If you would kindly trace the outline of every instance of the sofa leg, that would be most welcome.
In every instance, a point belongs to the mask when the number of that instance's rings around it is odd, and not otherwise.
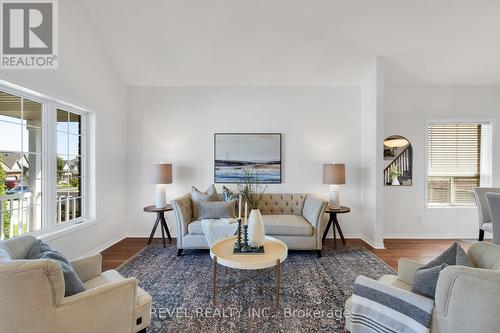
[[[181,256],[183,251],[183,249],[178,249],[177,252],[177,256]]]
[[[322,250],[316,250],[316,251],[318,258],[321,258],[322,256]]]
[[[484,239],[484,231],[483,229],[479,229],[479,236],[478,240],[481,241],[485,240]]]

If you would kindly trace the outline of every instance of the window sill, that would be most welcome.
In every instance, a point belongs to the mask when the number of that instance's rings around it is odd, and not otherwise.
[[[73,225],[54,231],[38,235],[38,239],[39,238],[45,241],[49,241],[57,239],[63,237],[81,230],[94,225],[98,222],[94,219],[86,219],[81,222],[73,224]]]
[[[467,211],[476,211],[478,207],[474,206],[445,206],[441,207],[437,206],[438,207],[426,207],[426,211],[434,212],[443,211],[449,212],[452,211],[462,211],[460,212]]]

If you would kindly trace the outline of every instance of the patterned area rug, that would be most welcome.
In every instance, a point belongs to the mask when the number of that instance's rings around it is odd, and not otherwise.
[[[344,322],[344,302],[351,295],[353,282],[358,275],[364,275],[375,279],[385,274],[393,274],[394,270],[364,248],[350,248],[337,251],[329,248],[323,249],[323,258],[318,258],[314,252],[304,251],[291,251],[281,267],[281,302],[279,310],[275,308],[274,294],[264,289],[274,287],[274,271],[246,272],[255,277],[258,283],[246,283],[218,293],[216,307],[211,304],[211,260],[207,251],[187,251],[180,257],[176,257],[176,249],[173,244],[164,249],[161,245],[152,244],[144,249],[120,267],[119,272],[127,277],[137,277],[140,285],[153,296],[152,324],[147,332],[343,332]],[[236,271],[218,266],[217,282],[219,287],[245,279]]]

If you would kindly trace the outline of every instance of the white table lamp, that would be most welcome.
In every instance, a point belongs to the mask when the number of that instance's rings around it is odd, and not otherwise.
[[[339,185],[345,184],[345,164],[340,164],[333,163],[331,164],[323,164],[323,184],[329,184],[330,186],[329,209],[340,209],[339,190]]]
[[[163,208],[167,206],[166,194],[165,189],[165,184],[169,184],[172,183],[172,164],[162,163],[154,163],[151,169],[150,177],[150,181],[152,184],[156,184],[156,208]]]

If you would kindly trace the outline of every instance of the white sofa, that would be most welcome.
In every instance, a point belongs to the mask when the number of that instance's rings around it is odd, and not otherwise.
[[[102,259],[100,254],[71,261],[72,265],[85,287],[86,291],[64,298],[64,280],[61,266],[53,260],[44,259],[30,260],[24,259],[35,240],[34,236],[27,235],[0,242],[0,332],[26,332],[49,333],[69,332],[73,333],[102,332],[134,332],[144,331],[150,325],[151,295],[138,287],[136,278],[125,278],[113,269],[101,273]]]
[[[437,284],[431,324],[431,333],[445,333],[496,332],[500,331],[500,317],[498,313],[500,306],[500,246],[486,242],[479,242],[470,246],[467,253],[475,268],[460,266],[448,266],[440,272]],[[398,261],[398,276],[392,275],[385,275],[378,280],[382,283],[397,288],[410,291],[415,273],[423,264],[403,258]],[[345,309],[351,311],[351,297],[345,302]],[[350,318],[346,315],[346,330],[350,331],[351,327]]]
[[[263,216],[266,235],[275,237],[286,243],[289,249],[296,250],[317,250],[321,255],[322,243],[322,232],[324,228],[324,212],[328,202],[311,194],[303,193],[293,194],[264,194],[259,208]],[[200,221],[193,218],[193,202],[190,193],[171,201],[177,222],[177,241],[178,255],[181,255],[183,249],[207,249],[208,245]],[[218,199],[222,200],[220,194]]]

